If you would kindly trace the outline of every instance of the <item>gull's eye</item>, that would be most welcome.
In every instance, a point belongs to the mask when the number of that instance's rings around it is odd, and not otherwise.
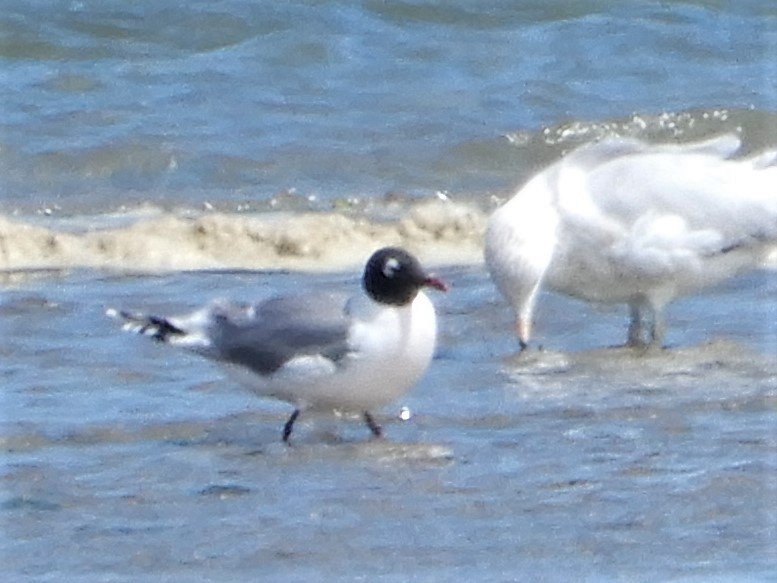
[[[393,278],[400,269],[401,266],[399,261],[395,258],[391,257],[385,261],[382,271],[385,277],[389,278]]]

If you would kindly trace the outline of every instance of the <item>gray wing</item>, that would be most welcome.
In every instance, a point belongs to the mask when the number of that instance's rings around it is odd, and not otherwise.
[[[349,319],[345,312],[345,298],[332,295],[318,295],[311,295],[273,298],[257,305],[253,309],[238,316],[226,312],[214,314],[213,327],[211,331],[212,341],[220,359],[244,366],[257,373],[264,375],[273,373],[293,358],[304,355],[320,355],[335,362],[340,361],[348,351],[348,339]]]

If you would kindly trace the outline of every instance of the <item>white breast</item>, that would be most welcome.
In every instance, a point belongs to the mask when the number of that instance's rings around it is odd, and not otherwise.
[[[240,375],[236,379],[259,395],[270,396],[290,402],[303,409],[334,410],[361,412],[379,408],[395,400],[414,386],[429,366],[434,352],[436,340],[436,317],[433,305],[424,293],[420,292],[412,304],[405,307],[382,306],[364,297],[355,298],[349,305],[352,321],[348,342],[350,351],[346,358],[336,366],[326,359],[307,356],[300,359],[293,359],[270,377],[262,378],[252,374]]]

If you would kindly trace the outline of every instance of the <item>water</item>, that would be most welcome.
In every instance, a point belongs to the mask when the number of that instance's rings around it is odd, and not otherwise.
[[[522,2],[223,2],[217,3],[29,2],[5,0],[0,11],[0,288],[0,438],[4,453],[0,479],[0,555],[6,575],[18,581],[159,581],[288,580],[414,580],[767,581],[777,568],[777,329],[777,281],[772,270],[757,271],[669,306],[668,351],[645,356],[610,347],[625,339],[625,313],[546,294],[541,299],[535,333],[543,348],[515,357],[509,310],[490,283],[480,260],[482,231],[488,212],[535,171],[577,144],[614,132],[654,141],[682,141],[733,130],[741,135],[747,152],[777,145],[777,7],[771,2]],[[119,332],[103,312],[108,306],[174,311],[220,296],[247,299],[309,286],[353,286],[368,250],[387,242],[408,245],[453,285],[450,294],[434,296],[442,319],[439,353],[426,377],[405,399],[379,413],[388,439],[375,443],[358,420],[302,417],[291,449],[278,439],[289,407],[246,394],[204,361]],[[402,405],[414,412],[407,422],[398,417]]]
[[[150,201],[167,205],[221,204],[226,208],[267,203],[277,194],[292,191],[304,199],[315,196],[323,207],[333,200],[380,196],[389,190],[421,197],[438,190],[456,193],[479,193],[512,188],[524,177],[531,154],[504,137],[517,133],[524,137],[568,123],[590,126],[607,121],[627,123],[636,115],[635,131],[668,139],[685,132],[716,132],[743,126],[748,143],[773,142],[777,96],[774,91],[777,6],[767,1],[743,1],[724,10],[714,1],[672,3],[593,0],[566,2],[292,2],[168,2],[73,1],[63,2],[4,0],[1,19],[3,72],[0,164],[4,185],[1,210],[109,210]]]
[[[600,346],[624,338],[625,313],[604,313],[557,296],[544,296],[546,349],[516,358],[504,309],[481,268],[447,268],[440,273],[454,286],[450,294],[435,296],[442,322],[440,351],[427,376],[405,399],[380,414],[388,439],[374,443],[360,421],[302,417],[290,449],[279,441],[289,407],[253,397],[223,378],[215,366],[141,338],[120,334],[102,312],[102,301],[167,310],[197,304],[216,289],[234,297],[297,286],[356,286],[353,276],[249,273],[175,274],[150,278],[83,273],[26,282],[6,292],[0,314],[3,327],[3,483],[4,564],[17,580],[145,580],[247,580],[282,576],[291,580],[462,580],[538,579],[543,580],[769,580],[776,564],[777,517],[772,502],[777,491],[777,335],[764,319],[777,311],[777,279],[758,274],[677,304],[668,316],[675,329],[700,311],[672,341],[703,341],[646,357]],[[397,416],[402,405],[415,414],[405,423]]]

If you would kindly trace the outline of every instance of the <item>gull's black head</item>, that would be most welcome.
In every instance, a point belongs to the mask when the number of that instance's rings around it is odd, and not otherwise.
[[[397,306],[402,306],[412,303],[421,288],[430,287],[443,291],[447,291],[447,287],[444,282],[427,274],[415,257],[403,249],[395,247],[385,247],[375,252],[368,261],[363,275],[363,286],[365,290],[372,299],[380,303]]]

